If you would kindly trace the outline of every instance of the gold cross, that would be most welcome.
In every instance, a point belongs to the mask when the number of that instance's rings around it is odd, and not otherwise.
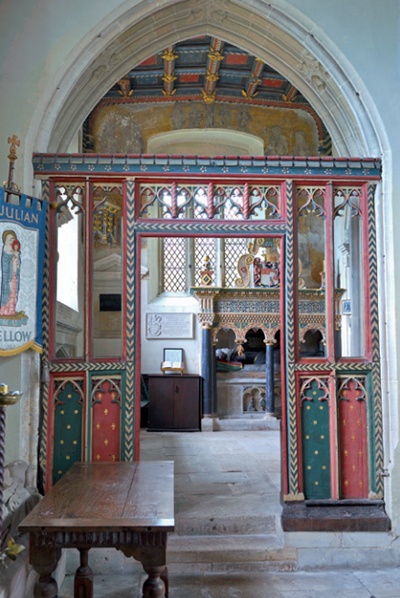
[[[9,136],[7,142],[12,145],[10,145],[10,152],[7,158],[11,161],[15,161],[17,158],[16,152],[16,148],[20,146],[20,141],[16,135],[15,134],[11,136]]]

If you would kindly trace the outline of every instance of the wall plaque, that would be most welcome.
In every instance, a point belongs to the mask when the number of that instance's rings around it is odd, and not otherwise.
[[[146,313],[146,338],[151,339],[188,339],[193,338],[193,314],[189,313]]]

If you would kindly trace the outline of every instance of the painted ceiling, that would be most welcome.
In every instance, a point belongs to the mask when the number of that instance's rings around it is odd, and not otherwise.
[[[294,133],[292,144],[287,129],[297,130],[304,138],[308,136],[306,146],[312,154],[329,154],[331,149],[330,138],[321,119],[304,97],[288,80],[257,57],[215,37],[202,36],[178,43],[161,51],[142,62],[114,84],[90,114],[84,126],[84,151],[111,152],[145,151],[148,138],[157,133],[186,128],[204,128],[217,127],[240,130],[260,136],[267,147],[271,134],[263,124],[260,131],[260,122],[269,122],[269,131],[275,126],[280,128],[279,133],[288,138],[283,147],[290,153],[295,149]],[[293,122],[295,114],[312,125],[307,125]],[[134,136],[137,140],[136,145],[129,142]],[[122,125],[126,131],[125,135],[120,133]],[[227,106],[231,115],[230,120],[227,116]],[[243,120],[248,121],[243,127]],[[155,116],[156,108],[159,114]]]
[[[143,100],[170,97],[190,99],[200,98],[209,103],[222,98],[244,101],[251,98],[273,102],[291,102],[296,104],[307,103],[305,99],[288,80],[259,59],[236,47],[219,39],[204,36],[180,43],[152,56],[132,70],[112,87],[105,97],[109,98],[130,95]]]

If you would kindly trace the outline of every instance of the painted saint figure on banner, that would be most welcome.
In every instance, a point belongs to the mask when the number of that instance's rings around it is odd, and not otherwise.
[[[19,287],[20,287],[21,245],[14,230],[5,230],[2,236],[3,245],[1,261],[2,282],[1,285],[0,310],[0,316],[15,316],[18,299]]]

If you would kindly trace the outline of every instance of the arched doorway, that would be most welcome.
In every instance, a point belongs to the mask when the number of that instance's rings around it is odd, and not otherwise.
[[[129,60],[127,54],[145,58],[153,46],[148,43],[140,48],[138,35],[129,47],[122,44],[122,40],[116,38],[113,45],[106,48],[91,64],[90,72],[82,66],[81,72],[82,76],[76,84],[75,94],[71,94],[62,111],[58,113],[50,138],[46,138],[46,148],[60,151],[67,148],[75,125],[82,120],[82,106],[88,106],[85,100],[93,90],[97,90],[89,102],[93,103],[97,93],[125,71]],[[318,62],[314,56],[302,52],[300,44],[292,38],[285,38],[285,42],[275,43],[275,58],[271,57],[273,64],[289,71],[282,58],[282,53],[289,48],[296,49],[303,58],[300,62],[301,68],[295,72],[295,67],[298,63],[297,59],[292,61],[291,66],[294,79],[315,101],[315,105],[330,108],[339,106],[343,99],[336,86],[336,82],[325,76],[322,62]],[[336,121],[327,116],[327,125],[339,151],[343,153],[364,153],[366,147],[373,148],[377,147],[366,121],[366,134],[357,128],[354,115],[358,110],[365,116],[365,109],[360,103],[356,109],[348,103]],[[206,10],[199,9],[196,31],[206,24],[207,28],[214,27],[216,22],[221,23],[222,16],[211,4],[207,3]],[[298,450],[295,443],[293,447],[290,464],[291,470],[289,486],[293,492],[288,491],[288,495],[300,496],[298,484]],[[293,22],[284,17],[280,11],[274,10],[270,15],[270,21],[265,20],[271,31],[271,39],[279,32],[278,17],[288,24]],[[246,40],[239,37],[245,48],[253,49],[256,43],[255,39]],[[231,20],[227,19],[224,29],[227,39],[232,39],[233,30],[229,30]],[[349,127],[349,122],[359,134],[351,138],[344,133]],[[258,48],[260,56],[270,58],[270,50]],[[316,50],[316,54],[325,59],[324,66],[328,66],[330,57]],[[149,16],[143,13],[140,25],[144,30]],[[290,383],[293,391],[296,385],[294,371]],[[292,404],[291,415],[294,422],[296,407]],[[164,40],[166,46],[169,39],[160,35],[159,44]],[[138,21],[132,24],[132,33],[138,28]],[[342,72],[335,71],[338,81],[342,75]],[[292,264],[292,276],[295,277],[296,267]],[[232,14],[236,14],[237,6],[232,5]],[[302,26],[298,24],[296,31],[301,32]],[[45,138],[38,137],[39,146]],[[163,9],[157,15],[163,17]],[[293,257],[293,251],[289,251],[288,255]],[[130,449],[132,451],[132,443],[129,439]],[[322,93],[329,90],[331,95]],[[331,306],[331,315],[335,309]],[[337,125],[343,123],[343,128]],[[188,3],[189,13],[191,8]],[[128,317],[134,315],[134,311]]]

